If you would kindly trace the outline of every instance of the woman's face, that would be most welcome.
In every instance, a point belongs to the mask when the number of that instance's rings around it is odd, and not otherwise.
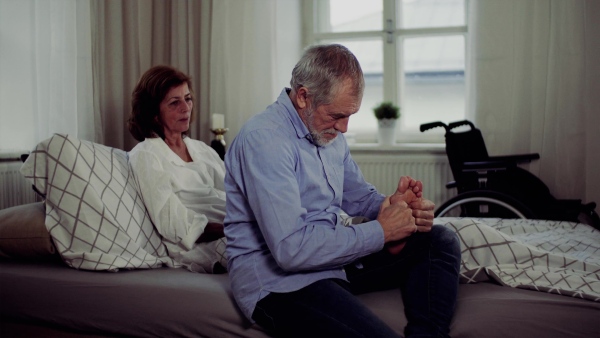
[[[181,134],[189,129],[190,119],[193,106],[192,96],[186,82],[184,84],[171,88],[160,104],[160,120],[162,123],[164,130],[165,137],[181,136]]]

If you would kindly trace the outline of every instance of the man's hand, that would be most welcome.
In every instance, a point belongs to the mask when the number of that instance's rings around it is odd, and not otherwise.
[[[422,198],[409,204],[409,206],[412,210],[412,214],[415,219],[415,223],[417,226],[417,232],[430,232],[433,224],[434,216],[434,211],[435,205],[432,201]]]
[[[415,180],[409,176],[402,176],[399,181],[396,192],[390,196],[390,203],[397,203],[400,201],[405,202],[412,211],[412,215],[414,218],[416,227],[414,232],[418,231],[423,232],[430,232],[433,224],[435,204],[429,200],[422,198],[423,185],[421,181]],[[395,254],[399,253],[403,248],[405,244],[404,240],[399,240],[401,241],[386,242],[386,248],[390,253]]]
[[[377,219],[381,225],[384,232],[384,241],[387,243],[401,240],[406,238],[416,231],[415,219],[412,215],[412,211],[408,206],[406,202],[399,200],[394,203],[389,202],[391,197],[387,196],[381,205]]]
[[[417,231],[424,232],[429,232],[433,223],[435,204],[429,200],[422,198],[422,194],[423,186],[421,181],[415,180],[409,176],[402,176],[399,181],[397,189],[395,193],[390,198],[391,203],[399,201],[404,201],[413,211],[412,215],[415,219],[415,223],[418,227]]]

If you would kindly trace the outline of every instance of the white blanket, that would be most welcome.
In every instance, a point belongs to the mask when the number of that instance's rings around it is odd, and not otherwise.
[[[462,252],[461,271],[461,283],[471,283],[491,279],[508,286],[559,294],[596,301],[600,301],[600,231],[584,224],[558,221],[511,219],[437,218],[435,224],[442,224],[456,231],[460,239]]]
[[[126,152],[66,135],[57,134],[38,144],[21,168],[21,173],[32,181],[33,185],[45,196],[46,216],[45,224],[58,251],[66,264],[76,269],[117,271],[118,269],[151,268],[177,265],[168,255],[161,237],[154,227],[143,204],[137,185],[131,173]]]

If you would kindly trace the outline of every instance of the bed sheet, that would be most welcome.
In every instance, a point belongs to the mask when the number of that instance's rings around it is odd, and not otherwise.
[[[472,283],[487,280],[493,280],[503,285],[518,288],[529,289],[600,302],[600,232],[589,225],[571,222],[524,219],[506,219],[490,218],[484,219],[462,218],[438,218],[436,222],[452,229],[457,233],[461,244],[461,283]]]

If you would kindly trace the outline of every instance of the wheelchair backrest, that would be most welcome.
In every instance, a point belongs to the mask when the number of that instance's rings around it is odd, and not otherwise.
[[[460,176],[461,169],[463,162],[475,162],[488,160],[489,157],[485,143],[481,131],[474,126],[471,122],[466,120],[449,124],[445,134],[446,142],[446,150],[449,162],[455,179]],[[469,128],[468,130],[455,132],[453,129],[466,124]]]

